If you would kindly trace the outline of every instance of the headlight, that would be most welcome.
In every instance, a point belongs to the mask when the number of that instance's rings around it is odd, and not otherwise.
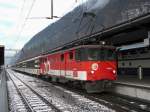
[[[114,69],[113,71],[114,75],[116,72]]]
[[[94,71],[91,71],[91,74],[94,74]]]
[[[91,67],[93,71],[94,69],[96,71],[98,68],[98,64],[97,63],[93,63]]]

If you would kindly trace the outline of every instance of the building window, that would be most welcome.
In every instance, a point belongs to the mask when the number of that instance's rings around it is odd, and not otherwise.
[[[125,63],[123,61],[122,66],[125,66]]]
[[[129,62],[129,66],[132,66],[132,64],[133,63]]]

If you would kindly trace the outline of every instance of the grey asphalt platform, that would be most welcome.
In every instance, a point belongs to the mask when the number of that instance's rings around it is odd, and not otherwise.
[[[143,79],[140,80],[137,76],[133,76],[125,75],[127,76],[122,76],[118,77],[118,79],[114,82],[116,83],[120,84],[119,83],[121,84],[134,86],[146,88],[149,88],[150,90],[150,75],[148,78],[148,76],[143,78]]]
[[[133,76],[128,75],[124,76],[119,76],[117,80],[114,83],[114,87],[113,92],[123,95],[128,95],[126,96],[134,97],[140,99],[145,100],[149,102],[150,102],[150,76],[144,77],[143,79],[139,79],[138,76]]]
[[[1,70],[0,73],[0,112],[8,112],[8,101],[7,92],[7,88],[6,75],[6,71],[5,70]]]

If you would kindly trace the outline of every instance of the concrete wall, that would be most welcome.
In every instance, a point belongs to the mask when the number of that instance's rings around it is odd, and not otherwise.
[[[113,92],[118,94],[125,95],[132,97],[133,97],[146,100],[149,101],[150,101],[150,87],[148,88],[147,86],[146,88],[142,87],[131,86],[120,84],[116,84],[118,85],[115,85]]]

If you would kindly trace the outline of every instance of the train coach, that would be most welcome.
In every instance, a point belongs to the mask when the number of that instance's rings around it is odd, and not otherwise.
[[[90,93],[93,92],[100,92],[111,87],[111,82],[115,80],[116,80],[116,71],[117,67],[116,54],[115,48],[111,46],[97,45],[79,45],[81,46],[74,47],[69,49],[63,50],[48,54],[19,63],[18,65],[23,65],[17,67],[17,70],[24,72],[30,73],[34,74],[51,79],[51,81],[56,82],[66,83],[80,86]]]

